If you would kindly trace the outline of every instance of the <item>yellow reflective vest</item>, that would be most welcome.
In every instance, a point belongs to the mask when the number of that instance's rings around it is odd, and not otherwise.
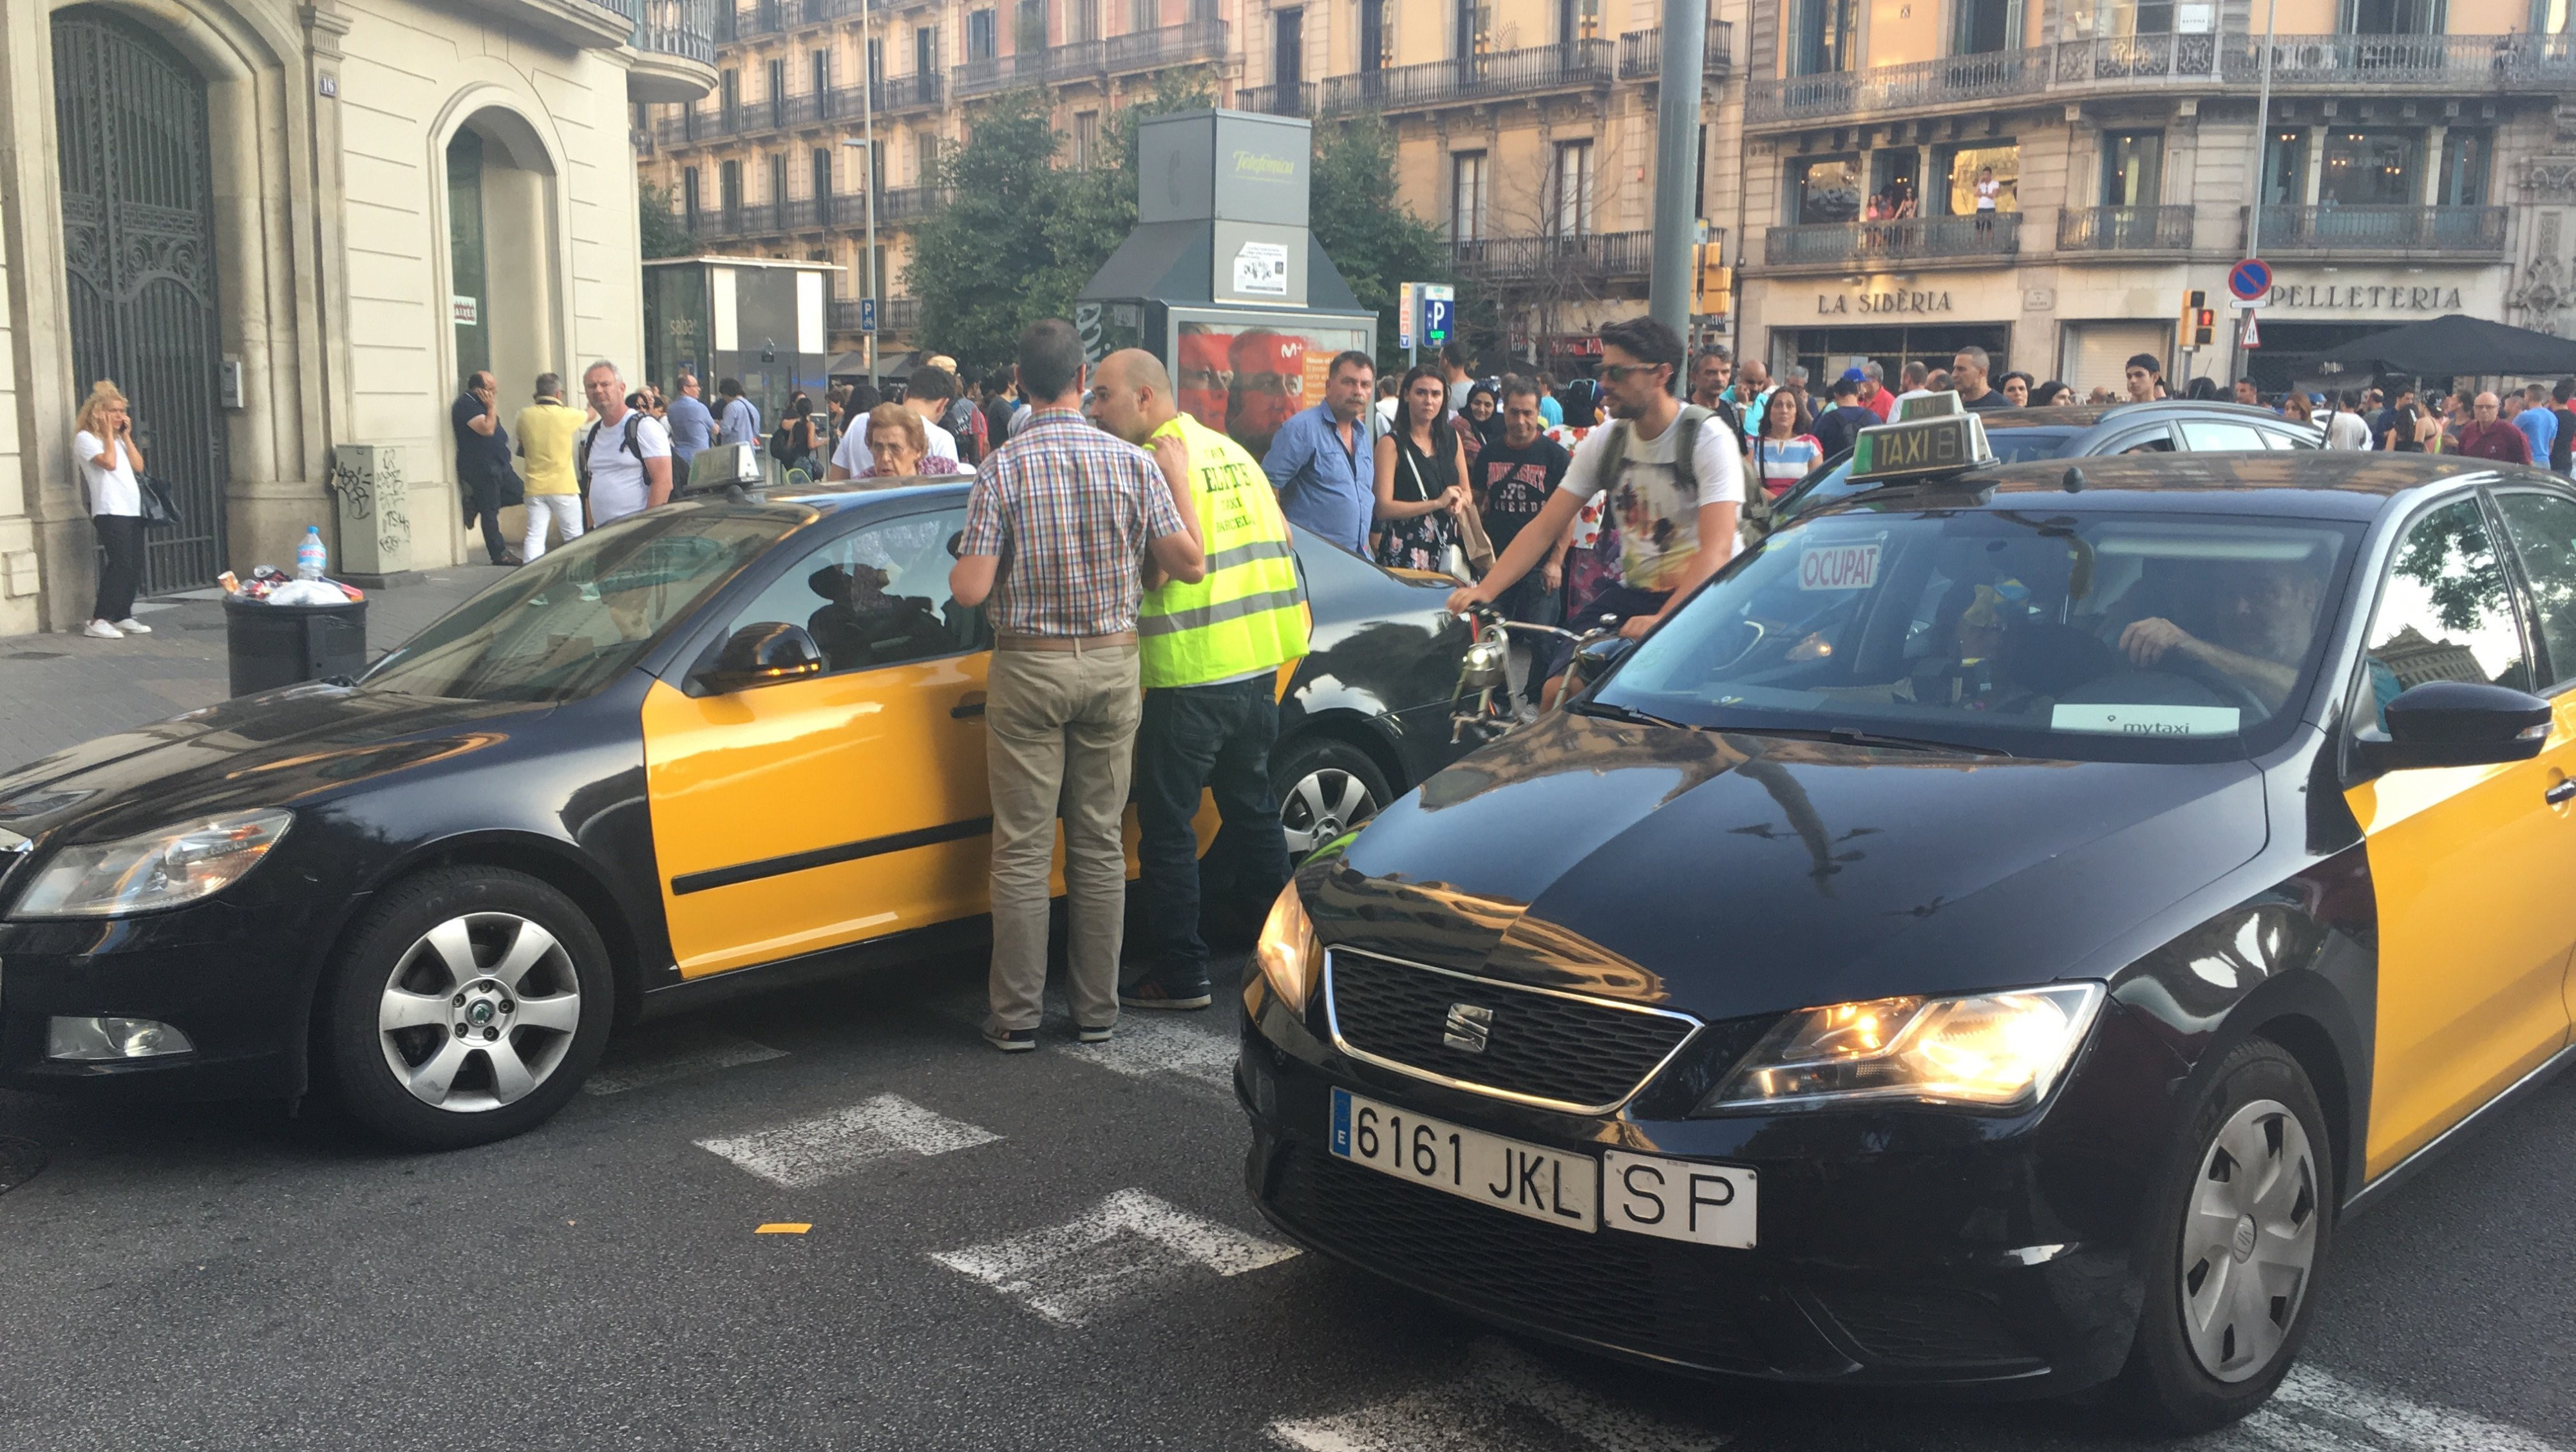
[[[1182,413],[1156,431],[1156,436],[1173,435],[1187,443],[1206,561],[1206,575],[1196,583],[1169,582],[1145,594],[1139,612],[1142,684],[1148,688],[1196,685],[1242,677],[1298,659],[1309,651],[1308,613],[1288,527],[1265,472],[1249,453],[1227,436]]]

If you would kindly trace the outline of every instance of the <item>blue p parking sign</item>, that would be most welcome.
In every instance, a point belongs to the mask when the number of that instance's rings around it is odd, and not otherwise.
[[[877,310],[877,300],[873,298],[861,298],[860,303],[860,332],[865,333],[874,333],[878,329]]]
[[[1439,348],[1445,344],[1450,335],[1455,304],[1453,299],[1442,297],[1427,297],[1423,303],[1423,342],[1426,347]]]

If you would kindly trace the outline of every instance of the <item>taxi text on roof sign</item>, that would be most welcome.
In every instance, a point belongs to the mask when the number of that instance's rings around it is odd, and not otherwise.
[[[1864,428],[1857,435],[1849,477],[1853,482],[1886,481],[1954,474],[1994,459],[1979,415],[1964,412],[1914,419]]]

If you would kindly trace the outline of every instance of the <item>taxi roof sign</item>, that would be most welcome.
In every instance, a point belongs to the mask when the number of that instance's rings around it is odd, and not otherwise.
[[[1968,412],[1959,394],[1953,389],[1939,392],[1927,392],[1900,400],[1891,422],[1907,422],[1941,416],[1964,414]]]
[[[1914,418],[1863,428],[1857,435],[1849,477],[1852,482],[1884,482],[1954,475],[1994,459],[1980,415],[1965,411]]]

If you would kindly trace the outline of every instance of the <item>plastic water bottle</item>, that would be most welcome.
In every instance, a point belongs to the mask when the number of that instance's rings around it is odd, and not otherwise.
[[[307,534],[298,547],[296,556],[298,577],[307,580],[322,580],[326,574],[328,561],[327,549],[318,532],[318,525],[308,526]]]

